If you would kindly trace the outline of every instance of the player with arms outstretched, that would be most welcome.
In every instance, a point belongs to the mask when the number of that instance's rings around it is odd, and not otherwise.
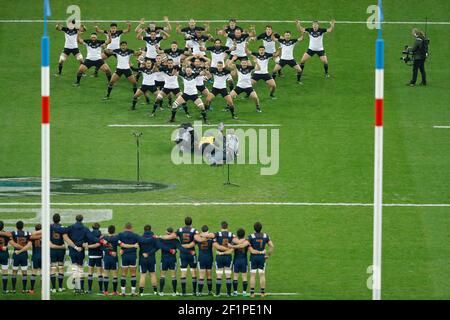
[[[280,43],[280,48],[277,50],[280,55],[280,61],[276,65],[272,73],[272,77],[275,79],[278,71],[282,69],[287,65],[296,70],[297,74],[297,81],[300,85],[300,82],[302,70],[297,62],[294,57],[294,51],[295,45],[299,42],[303,40],[303,33],[298,39],[292,39],[292,34],[290,31],[286,31],[283,37],[277,38],[275,36],[272,38]]]
[[[311,28],[305,28],[301,26],[301,22],[297,20],[296,22],[298,31],[304,33],[308,33],[310,40],[308,50],[304,54],[301,60],[300,65],[301,69],[304,70],[305,64],[307,60],[308,60],[316,54],[318,55],[320,59],[323,63],[325,75],[326,78],[329,78],[328,67],[328,60],[324,49],[323,42],[323,36],[325,33],[329,33],[333,32],[335,24],[335,20],[330,21],[330,27],[326,29],[324,28],[320,28],[319,21],[314,21]]]
[[[83,56],[80,52],[78,45],[77,37],[79,32],[85,32],[86,30],[85,25],[80,25],[80,28],[78,30],[75,26],[75,20],[72,20],[65,28],[60,22],[56,26],[56,30],[64,32],[65,40],[64,48],[59,58],[58,68],[58,72],[55,76],[61,75],[64,63],[69,56],[73,54],[76,59],[81,64],[83,61]]]

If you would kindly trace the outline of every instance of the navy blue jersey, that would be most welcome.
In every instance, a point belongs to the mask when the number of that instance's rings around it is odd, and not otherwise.
[[[247,246],[243,248],[238,248],[234,250],[234,259],[242,259],[247,260],[247,258],[248,246]]]
[[[12,234],[11,239],[19,245],[23,247],[26,246],[29,241],[30,241],[31,233],[27,231],[20,230],[17,231],[13,231]]]
[[[135,233],[134,233],[130,231],[122,231],[124,232],[118,234],[118,240],[126,244],[132,245],[138,243],[143,243],[145,244],[157,242],[154,238],[144,238]],[[123,248],[123,255],[136,255],[138,249],[134,248]]]
[[[10,237],[4,236],[0,236],[0,246],[3,247],[7,247],[10,239]]]
[[[101,257],[103,256],[103,252],[101,246],[98,246],[100,247],[89,249],[88,250],[88,256],[95,257]],[[101,231],[97,229],[93,229],[91,232],[94,237],[96,238],[100,238],[101,236]],[[98,241],[93,241],[89,240],[88,243],[88,245],[90,245],[98,243]]]
[[[195,240],[194,239],[195,234],[198,234],[198,232],[195,228],[184,226],[186,227],[179,228],[176,232],[176,234],[179,238],[180,243],[183,244],[188,244]],[[187,249],[190,251],[195,251],[195,247],[193,248]]]
[[[207,240],[200,242],[196,241],[197,245],[199,249],[199,256],[212,256],[213,254],[213,244],[214,240],[212,239],[207,239]]]
[[[161,253],[162,257],[174,256],[168,251],[172,249],[177,250],[179,250],[183,253],[190,253],[191,251],[182,247],[180,241],[177,239],[163,240],[165,239],[158,239],[158,245],[161,250]]]
[[[221,245],[225,247],[228,247],[229,242],[231,244],[234,237],[235,237],[233,233],[229,231],[221,231],[216,233],[215,232],[215,237],[214,241]]]
[[[267,244],[270,240],[270,238],[267,234],[263,233],[253,233],[248,237],[248,241],[249,241],[252,248],[258,251],[264,251]]]
[[[98,238],[94,237],[88,228],[84,226],[84,224],[80,222],[76,222],[76,223],[67,227],[67,233],[69,237],[74,243],[77,247],[81,247],[84,243],[90,241],[94,242],[98,242],[99,240]]]
[[[108,242],[101,247],[101,248],[105,256],[106,255],[111,255],[112,251],[113,252],[117,253],[117,249],[119,245],[119,240],[118,236],[110,235],[106,236],[105,235],[103,239],[107,241]]]
[[[53,223],[53,224],[50,225],[50,240],[52,244],[60,246],[64,244],[64,240],[62,234],[66,233],[67,231],[67,229],[58,224]]]
[[[32,244],[32,255],[35,256],[41,256],[41,246],[42,248],[41,242],[41,238],[37,239],[35,239],[31,240]]]
[[[145,253],[149,255],[149,256],[153,256],[155,253],[159,248],[156,240],[154,241],[148,242],[148,240],[144,242],[142,241],[139,242],[139,253],[141,256]],[[155,239],[154,237],[154,233],[151,231],[145,231],[142,236],[142,238],[147,239]]]

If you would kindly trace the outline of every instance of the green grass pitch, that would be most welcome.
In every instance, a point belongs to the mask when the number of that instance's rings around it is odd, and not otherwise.
[[[373,199],[373,118],[375,45],[376,31],[367,29],[365,24],[337,24],[334,33],[325,35],[324,43],[329,59],[331,79],[324,79],[321,62],[316,57],[307,62],[302,87],[296,84],[294,71],[285,68],[285,78],[277,78],[277,100],[269,100],[267,87],[260,82],[256,87],[264,113],[257,114],[251,101],[237,98],[238,123],[280,123],[280,170],[276,176],[260,176],[260,165],[234,166],[232,175],[239,188],[223,187],[223,170],[205,165],[175,166],[170,159],[170,128],[142,128],[142,162],[143,180],[170,184],[176,187],[156,192],[75,196],[52,196],[53,203],[296,202],[319,203],[371,203]],[[103,228],[112,223],[120,228],[128,221],[133,222],[138,232],[148,222],[159,235],[168,226],[180,227],[186,214],[192,216],[195,228],[207,223],[214,231],[222,220],[227,220],[233,232],[242,225],[249,233],[254,222],[260,220],[275,243],[275,253],[269,260],[267,270],[267,291],[275,293],[298,293],[292,296],[270,296],[266,299],[371,299],[371,291],[366,287],[368,266],[372,264],[373,211],[371,206],[275,206],[253,205],[191,206],[53,206],[75,209],[113,209],[113,220],[101,222]],[[450,85],[448,64],[450,25],[428,24],[431,57],[427,64],[429,87],[405,87],[410,78],[411,69],[399,60],[403,46],[412,42],[410,31],[415,26],[423,29],[423,24],[387,24],[382,27],[386,44],[385,59],[384,204],[450,204],[450,130],[432,128],[438,125],[450,125]],[[62,78],[51,77],[52,130],[51,135],[52,176],[101,179],[133,180],[135,176],[135,147],[132,128],[111,128],[109,124],[164,124],[170,116],[168,110],[159,112],[155,119],[148,118],[149,107],[138,102],[138,111],[128,112],[131,101],[131,86],[123,78],[116,86],[108,103],[101,100],[106,92],[106,78],[101,72],[98,79],[90,77],[91,69],[78,88],[72,88],[78,63],[71,56],[65,64]],[[386,206],[383,212],[383,262],[382,299],[450,299],[450,207],[404,207]],[[40,176],[40,39],[43,25],[36,23],[0,23],[0,60],[2,64],[0,99],[0,176]],[[223,20],[232,17],[244,20],[313,20],[364,21],[369,17],[365,9],[374,2],[369,0],[339,1],[286,0],[282,2],[266,1],[162,1],[111,0],[107,2],[88,0],[84,1],[51,1],[52,19],[65,20],[67,5],[80,5],[82,20],[161,20],[165,14],[172,20]],[[410,1],[406,4],[396,1],[384,1],[384,16],[387,21],[450,21],[450,2],[446,0]],[[42,1],[17,0],[1,3],[0,20],[42,19]],[[65,37],[49,23],[51,47],[51,73],[56,72],[58,59]],[[228,114],[220,111],[223,104],[216,98],[215,109],[209,116],[211,123],[233,123]],[[0,208],[23,208],[3,204],[14,202],[40,202],[40,197],[0,197]],[[77,296],[67,293],[52,295],[52,299],[105,299],[98,296]],[[307,48],[308,36],[295,48],[295,56],[298,60]],[[295,30],[294,23],[273,23],[275,31]],[[0,295],[0,299],[38,299],[39,295]],[[132,33],[123,37],[135,49],[143,45]],[[264,32],[264,23],[256,23],[257,32]],[[107,61],[114,70],[116,61],[112,58]],[[195,119],[200,114],[191,106]],[[11,217],[0,212],[0,219]],[[85,23],[91,31],[94,23]],[[237,23],[248,28],[250,23]],[[224,25],[213,23],[212,28]]]

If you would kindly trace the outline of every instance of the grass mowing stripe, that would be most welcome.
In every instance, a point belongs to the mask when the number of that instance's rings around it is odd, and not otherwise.
[[[52,203],[52,206],[316,206],[361,207],[370,207],[374,205],[371,203],[329,203],[307,202],[144,202],[136,203],[114,202],[105,203],[101,202],[92,202],[90,203]],[[395,203],[391,204],[383,204],[384,207],[450,207],[450,204],[406,204]],[[35,206],[42,205],[39,203],[26,203],[16,202],[8,203],[0,203],[0,206]]]

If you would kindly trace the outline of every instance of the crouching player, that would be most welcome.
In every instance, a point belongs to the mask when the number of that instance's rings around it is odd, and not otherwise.
[[[144,95],[147,100],[146,92],[150,92],[155,95],[158,91],[155,81],[155,72],[151,60],[146,60],[143,67],[139,68],[139,72],[143,75],[142,85],[135,93],[133,97],[131,109],[129,110],[134,111],[136,108],[137,101],[140,96]]]
[[[75,28],[75,20],[72,20],[67,27],[63,27],[61,23],[56,24],[56,30],[64,32],[65,40],[64,48],[59,58],[58,69],[58,73],[54,76],[60,76],[62,72],[63,65],[67,58],[72,54],[75,56],[76,60],[80,62],[80,64],[83,63],[83,56],[80,52],[78,46],[77,38],[78,32],[85,32],[86,28],[81,24],[80,29]]]
[[[172,106],[172,114],[169,122],[175,122],[175,117],[179,106],[182,105],[187,116],[190,117],[187,107],[187,102],[192,101],[200,110],[202,118],[204,123],[207,123],[207,116],[204,104],[202,100],[198,95],[197,84],[196,78],[200,75],[198,73],[194,73],[191,67],[189,66],[179,72],[179,76],[182,78],[184,86],[183,94],[177,97]]]
[[[114,225],[110,225],[108,228],[108,235],[103,238],[106,242],[102,247],[103,253],[103,285],[104,295],[109,295],[109,277],[112,273],[112,280],[113,288],[112,295],[117,296],[118,294],[117,287],[118,289],[118,255],[117,250],[119,245],[117,236],[115,234],[116,229]]]
[[[133,86],[133,94],[135,94],[137,90],[137,82],[130,67],[130,57],[133,56],[138,57],[141,53],[140,51],[136,51],[129,49],[126,41],[121,41],[119,49],[109,50],[104,51],[117,57],[117,66],[116,70],[113,74],[108,84],[107,91],[107,95],[103,99],[107,101],[110,97],[111,92],[115,83],[124,75],[127,79]]]
[[[265,271],[266,259],[268,259],[272,253],[274,246],[268,235],[264,233],[261,233],[262,228],[262,224],[260,222],[256,222],[254,225],[255,232],[248,237],[248,241],[251,245],[250,249],[250,267],[251,271],[250,280],[250,293],[251,297],[255,297],[255,291],[256,273],[259,273],[260,288],[261,296],[262,297],[266,296],[265,289]],[[267,254],[265,249],[267,244],[269,248]]]

